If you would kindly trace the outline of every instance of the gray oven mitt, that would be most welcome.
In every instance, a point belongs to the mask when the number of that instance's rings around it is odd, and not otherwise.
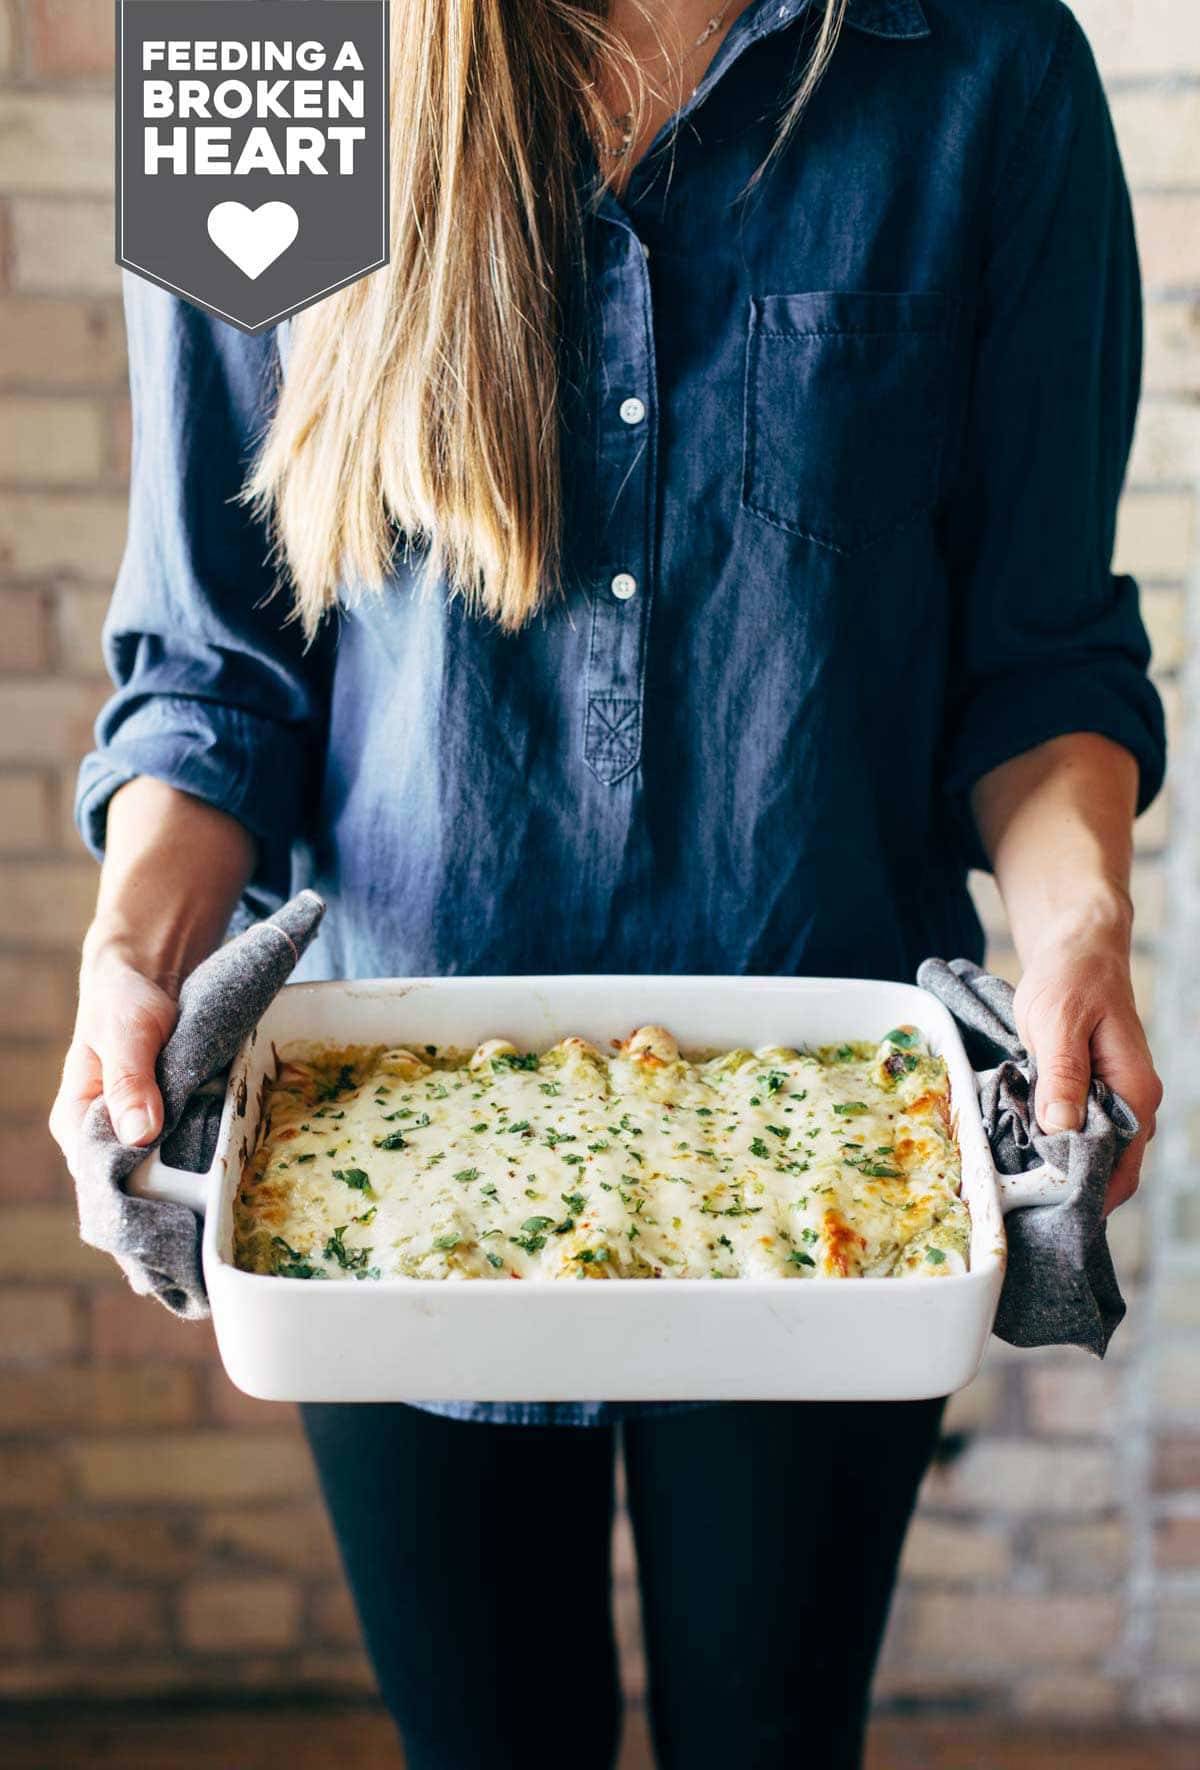
[[[1046,1164],[1065,1177],[1061,1201],[1013,1209],[1005,1219],[1009,1258],[994,1330],[1002,1340],[1019,1347],[1076,1345],[1102,1356],[1126,1311],[1108,1247],[1103,1208],[1107,1184],[1120,1155],[1141,1128],[1130,1107],[1098,1078],[1091,1079],[1084,1127],[1078,1131],[1043,1133],[1032,1112],[1037,1069],[1015,1030],[1012,986],[963,958],[947,962],[931,957],[920,965],[916,981],[949,1009],[964,1031],[967,1055],[976,1068],[982,1117],[996,1167],[1001,1174],[1016,1174]]]
[[[223,1088],[216,1082],[289,976],[314,935],[325,909],[321,898],[306,889],[266,920],[254,925],[218,949],[187,978],[180,992],[178,1020],[158,1059],[156,1074],[164,1105],[163,1160],[194,1172],[205,1172],[211,1162],[222,1106]],[[200,1258],[201,1226],[196,1214],[183,1205],[142,1199],[124,1192],[123,1183],[156,1145],[129,1148],[118,1141],[102,1096],[88,1110],[81,1129],[74,1167],[81,1238],[115,1257],[135,1293],[154,1296],[176,1315],[195,1320],[209,1314]]]

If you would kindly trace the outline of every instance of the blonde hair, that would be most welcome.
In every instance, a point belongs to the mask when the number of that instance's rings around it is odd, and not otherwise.
[[[581,267],[577,156],[581,129],[598,141],[611,121],[597,94],[601,67],[625,98],[635,137],[651,96],[637,62],[606,25],[607,0],[391,0],[391,258],[387,266],[306,310],[293,321],[287,371],[261,452],[241,496],[266,520],[290,582],[296,613],[310,637],[335,602],[384,585],[399,545],[424,550],[418,572],[425,586],[441,583],[509,631],[519,629],[558,587],[563,498],[558,431],[564,291]],[[848,0],[824,0],[824,14],[757,181],[795,126],[833,51]],[[620,161],[600,176],[600,190],[620,177]]]

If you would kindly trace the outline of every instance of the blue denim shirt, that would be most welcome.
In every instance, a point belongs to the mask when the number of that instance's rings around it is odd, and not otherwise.
[[[250,827],[261,845],[254,908],[310,882],[331,906],[305,976],[622,971],[843,974],[909,979],[926,953],[982,954],[965,871],[982,860],[965,801],[973,781],[1014,755],[1067,731],[1101,732],[1134,753],[1144,807],[1163,776],[1163,726],[1133,581],[1110,572],[1115,517],[1140,381],[1139,283],[1128,200],[1101,85],[1078,25],[1057,0],[852,0],[846,31],[798,132],[749,197],[805,34],[805,0],[757,0],[738,18],[698,88],[617,201],[610,194],[587,222],[588,294],[580,323],[590,369],[563,404],[569,513],[564,590],[543,618],[515,638],[411,587],[408,571],[337,618],[307,652],[273,586],[263,533],[232,502],[266,418],[285,329],[252,339],[137,278],[126,281],[135,431],[129,539],[105,633],[115,687],[80,775],[77,817],[98,854],[110,794],[136,774],[157,776],[224,809]],[[480,1418],[605,1420],[621,1410],[597,1406],[453,1409]]]

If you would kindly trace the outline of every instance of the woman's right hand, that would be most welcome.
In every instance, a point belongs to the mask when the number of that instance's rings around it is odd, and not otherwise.
[[[150,777],[135,777],[113,795],[107,809],[106,848],[95,919],[84,941],[76,1024],[49,1127],[72,1169],[79,1132],[89,1106],[102,1093],[120,1142],[137,1148],[153,1141],[162,1129],[163,1108],[155,1077],[156,1060],[176,1021],[178,992],[184,978],[219,942],[255,862],[255,840],[239,822],[208,803]]]
[[[103,1095],[118,1138],[125,1145],[142,1146],[155,1139],[162,1127],[162,1103],[155,1079],[156,1060],[175,1023],[177,1008],[174,978],[154,979],[123,943],[105,937],[94,927],[85,943],[75,1028],[48,1126],[72,1168],[79,1131],[88,1110],[98,1095]]]

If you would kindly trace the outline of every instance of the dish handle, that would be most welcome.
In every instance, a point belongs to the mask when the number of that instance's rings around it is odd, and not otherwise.
[[[996,1173],[997,1190],[1001,1212],[1006,1215],[1011,1211],[1032,1206],[1059,1204],[1066,1198],[1069,1185],[1068,1177],[1048,1164],[1043,1164],[1038,1167],[1015,1174]]]
[[[124,1181],[125,1190],[132,1195],[154,1202],[182,1204],[204,1218],[213,1173],[198,1173],[167,1166],[156,1149]]]

